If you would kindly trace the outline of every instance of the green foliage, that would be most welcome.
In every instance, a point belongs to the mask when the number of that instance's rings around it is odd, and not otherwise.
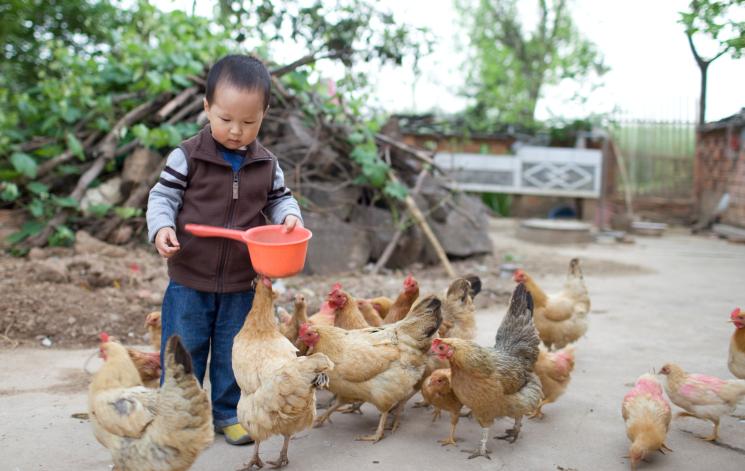
[[[0,15],[2,22],[0,29],[0,42],[3,46],[0,50],[0,85],[16,90],[25,88],[29,80],[33,82],[39,72],[49,72],[53,47],[66,47],[73,55],[88,54],[101,49],[101,45],[111,42],[112,32],[128,22],[129,18],[128,12],[117,7],[111,0],[7,0],[0,4]],[[54,46],[50,44],[51,37],[56,41]]]
[[[48,185],[36,180],[39,165],[67,150],[82,162],[93,157],[85,153],[81,137],[93,132],[107,133],[125,112],[163,92],[176,92],[190,85],[189,75],[203,75],[205,66],[228,51],[230,43],[226,34],[210,30],[209,19],[188,16],[181,12],[163,13],[141,0],[131,11],[115,10],[107,20],[100,20],[107,30],[105,35],[94,34],[95,28],[84,38],[85,48],[70,44],[68,34],[53,35],[53,39],[37,45],[40,55],[34,59],[32,74],[21,80],[17,75],[28,68],[19,58],[13,57],[14,67],[0,81],[0,97],[4,102],[4,109],[0,116],[0,173],[5,181],[0,190],[0,200],[25,207],[32,221],[40,224],[52,217],[59,208],[78,209],[78,202],[65,194],[53,194]],[[139,138],[143,145],[157,149],[173,147],[197,130],[196,123],[171,125],[165,124],[151,128],[141,125],[121,131],[122,144]],[[69,244],[71,229],[59,226],[49,240],[51,244]],[[61,165],[54,170],[57,177],[80,173],[79,166]],[[22,47],[23,41],[6,36],[18,33],[4,31],[8,51]],[[60,9],[76,11],[61,3],[89,4],[80,2],[51,2],[50,16]],[[34,138],[42,138],[42,145],[27,151],[25,146]],[[113,160],[107,163],[105,172],[114,172],[121,163]],[[21,231],[15,240],[22,240],[33,234],[29,228]],[[140,214],[125,208],[120,211],[124,218]],[[11,4],[15,11],[26,6]],[[117,21],[126,17],[128,21],[122,24]]]
[[[69,184],[95,157],[84,144],[91,135],[104,136],[125,113],[165,92],[174,94],[194,84],[189,77],[202,76],[211,63],[229,52],[247,51],[265,57],[287,40],[304,44],[314,59],[280,78],[287,89],[296,94],[308,118],[320,115],[350,130],[350,156],[361,168],[360,182],[392,198],[403,198],[407,189],[390,181],[387,164],[379,157],[373,136],[381,123],[366,113],[366,78],[346,67],[347,76],[337,83],[336,99],[323,99],[325,87],[313,73],[313,60],[328,57],[339,59],[348,66],[355,61],[373,59],[400,64],[407,54],[417,58],[429,45],[424,31],[407,29],[369,0],[344,0],[338,9],[319,2],[256,0],[223,2],[225,6],[242,8],[240,15],[227,13],[220,22],[179,12],[164,13],[145,0],[122,3],[118,0],[30,1],[11,0],[0,5],[3,21],[0,72],[0,176],[0,205],[24,208],[30,217],[27,225],[12,238],[17,243],[37,234],[46,222],[62,208],[79,211],[78,202],[68,196]],[[158,150],[171,149],[198,130],[196,123],[163,124],[146,121],[121,129],[118,147],[137,140],[143,145]],[[88,209],[95,218],[113,214],[125,219],[143,216],[141,208],[100,206]],[[69,244],[77,214],[63,225],[57,226],[49,242],[56,245]],[[45,163],[67,152],[77,160],[55,166],[51,174],[41,175]],[[122,159],[111,159],[93,184],[103,181],[122,166]],[[242,41],[249,47],[235,47]]]
[[[685,26],[687,35],[692,37],[699,33],[717,42],[720,48],[716,56],[729,52],[736,59],[741,57],[745,48],[745,22],[742,13],[738,19],[735,13],[735,9],[745,7],[745,0],[725,0],[721,1],[709,0],[694,0],[690,2],[688,11],[680,12],[679,22]]]
[[[478,130],[488,130],[495,122],[515,123],[530,127],[533,123],[535,108],[544,86],[570,80],[583,84],[591,89],[596,85],[591,79],[603,75],[607,70],[601,54],[593,43],[582,37],[574,25],[566,0],[547,2],[543,0],[538,1],[538,23],[532,32],[527,32],[519,20],[516,0],[457,0],[464,24],[470,38],[472,49],[467,65],[468,70],[467,85],[464,95],[472,99],[474,103],[468,113],[469,127]],[[588,94],[588,89],[578,91],[578,97]]]
[[[701,80],[698,123],[703,124],[706,118],[706,97],[708,68],[709,64],[728,52],[736,59],[741,57],[745,48],[745,22],[743,18],[745,0],[692,0],[689,5],[689,11],[680,12],[679,23],[683,24],[692,54],[700,70]],[[718,51],[709,58],[703,58],[697,49],[694,38],[701,35],[718,44]],[[739,8],[740,18],[735,14]]]
[[[339,0],[332,2],[317,0],[312,2],[279,0],[219,0],[220,19],[239,43],[258,33],[266,43],[281,47],[283,38],[302,45],[313,55],[338,58],[348,67],[358,60],[368,62],[373,59],[401,65],[405,56],[413,57],[415,61],[423,54],[430,50],[432,42],[426,29],[416,29],[395,21],[391,13],[383,10],[374,2],[367,0]],[[289,37],[283,37],[289,31]]]
[[[495,213],[503,217],[509,217],[510,213],[512,199],[510,194],[496,193],[481,193],[481,198],[485,205],[491,209]]]

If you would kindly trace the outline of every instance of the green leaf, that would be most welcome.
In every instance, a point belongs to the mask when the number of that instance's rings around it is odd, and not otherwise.
[[[34,199],[27,207],[30,213],[36,218],[41,218],[44,214],[45,206],[42,200],[38,199]]]
[[[388,181],[384,188],[384,193],[398,200],[404,200],[408,194],[408,189],[404,185],[399,182]]]
[[[8,236],[6,240],[11,244],[16,244],[20,242],[29,237],[34,236],[38,234],[43,230],[44,226],[41,222],[32,220],[24,223],[19,231],[12,234]]]
[[[26,187],[31,193],[38,195],[44,195],[48,194],[49,187],[41,182],[34,181],[27,184]]]
[[[37,173],[37,165],[33,158],[29,155],[21,152],[16,152],[11,155],[10,161],[14,168],[19,172],[29,178],[35,178]]]
[[[69,246],[73,244],[75,240],[75,234],[71,229],[64,225],[59,225],[56,229],[53,235],[49,239],[49,246]]]
[[[0,181],[7,181],[14,180],[21,176],[20,172],[17,171],[12,169],[0,169]]]
[[[79,204],[77,200],[69,196],[65,197],[61,197],[53,196],[52,200],[57,206],[65,208],[77,208]]]
[[[81,160],[85,160],[84,150],[81,143],[73,133],[68,132],[66,135],[67,146],[69,151],[76,156]]]
[[[112,205],[104,203],[94,204],[89,206],[87,210],[95,217],[101,218],[107,215],[109,211],[112,207]]]
[[[0,192],[0,199],[7,201],[13,201],[17,199],[20,194],[16,183],[5,182],[0,185],[2,189]]]
[[[122,219],[128,219],[142,215],[142,208],[126,207],[116,207],[114,210],[115,214]]]
[[[63,176],[68,175],[75,175],[80,174],[81,170],[80,168],[74,165],[67,164],[63,164],[58,167],[57,168],[58,173]]]

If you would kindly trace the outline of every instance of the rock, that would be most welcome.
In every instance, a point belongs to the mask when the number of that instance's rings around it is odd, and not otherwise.
[[[112,243],[116,245],[123,245],[130,241],[133,234],[133,230],[132,226],[128,225],[122,225],[115,229],[112,234],[107,238]]]
[[[489,253],[493,252],[493,245],[488,233],[488,211],[478,199],[465,195],[459,195],[454,204],[458,205],[459,211],[450,208],[445,224],[440,223],[431,218],[427,218],[434,233],[447,255],[454,257],[465,257],[473,255]],[[423,261],[434,263],[439,261],[434,250],[427,241],[422,256]]]
[[[377,261],[380,257],[392,239],[396,231],[390,212],[371,206],[357,207],[352,216],[352,220],[355,225],[366,231],[371,248],[371,259]],[[418,260],[419,255],[422,251],[424,244],[423,236],[420,229],[416,225],[412,225],[405,230],[391,256],[385,266],[389,268],[397,269],[404,268]]]
[[[342,221],[332,215],[306,212],[304,216],[305,226],[313,232],[313,237],[310,241],[306,261],[305,272],[309,274],[327,275],[361,270],[369,260],[371,248],[365,231]]]
[[[87,216],[91,215],[90,207],[97,205],[108,205],[112,206],[122,201],[122,194],[120,189],[122,180],[119,176],[110,179],[98,186],[87,190],[80,202],[80,207],[83,213]]]
[[[128,253],[126,249],[108,244],[93,237],[85,231],[80,231],[76,232],[75,253],[81,255],[85,255],[98,254],[114,258],[124,258]]]
[[[69,275],[66,264],[61,259],[55,258],[49,258],[47,259],[40,260],[33,264],[33,269],[36,273],[36,279],[39,281],[43,281],[55,283],[67,283],[69,280]]]
[[[313,187],[302,188],[302,192],[298,192],[301,202],[304,198],[312,202],[311,209],[313,206],[322,208],[327,211],[332,211],[336,218],[342,220],[348,220],[353,213],[358,209],[357,203],[361,194],[361,188],[353,186],[338,188],[338,185],[319,183],[314,183]]]
[[[429,217],[438,222],[445,223],[449,212],[448,200],[449,202],[451,197],[450,190],[441,186],[429,176],[424,182],[420,194],[416,198],[416,202],[422,211],[429,213]]]
[[[35,247],[28,252],[27,256],[29,260],[39,260],[47,258],[47,255],[43,248]]]
[[[149,149],[140,147],[133,152],[125,159],[123,168],[121,174],[122,183],[133,182],[137,183],[145,181],[158,169],[162,162],[163,158],[160,154]]]

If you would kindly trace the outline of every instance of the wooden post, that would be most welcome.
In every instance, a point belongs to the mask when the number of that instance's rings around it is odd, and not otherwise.
[[[444,250],[426,220],[423,214],[416,204],[414,199],[411,194],[406,196],[404,201],[409,211],[414,219],[423,231],[435,250],[435,251],[449,276],[454,279],[457,276]],[[392,181],[400,183],[400,181],[397,177],[392,167],[389,171],[389,176]],[[386,148],[386,152],[389,152],[388,148]]]

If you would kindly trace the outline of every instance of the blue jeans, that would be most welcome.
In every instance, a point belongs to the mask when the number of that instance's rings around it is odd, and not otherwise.
[[[191,354],[196,378],[202,383],[205,375],[208,357],[211,347],[210,373],[212,409],[215,428],[221,428],[238,423],[236,409],[240,396],[240,390],[236,382],[232,367],[232,349],[234,337],[240,330],[253,303],[254,291],[246,291],[231,293],[215,293],[199,291],[171,281],[166,289],[162,306],[162,334],[161,363],[165,357],[164,351],[167,339],[174,334],[180,335],[186,348]]]

